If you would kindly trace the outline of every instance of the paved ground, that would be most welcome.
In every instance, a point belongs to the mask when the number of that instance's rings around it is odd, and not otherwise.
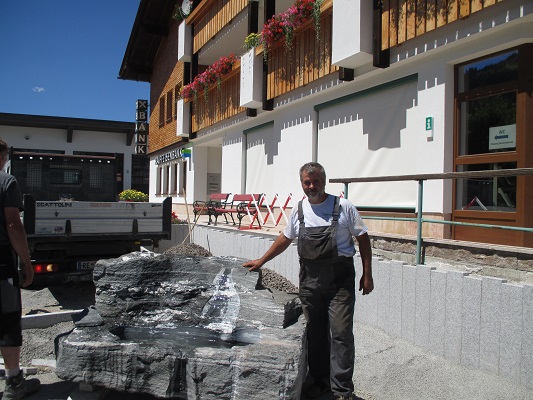
[[[404,340],[391,337],[379,330],[365,325],[358,325],[356,331],[356,360],[354,381],[358,400],[442,400],[446,399],[491,400],[533,400],[533,389],[520,386],[511,380],[467,368],[450,362],[426,352]],[[110,391],[80,392],[78,385],[58,379],[52,369],[41,369],[38,376],[42,383],[41,391],[26,399],[33,400],[93,400],[97,399],[114,400],[153,400],[152,396],[121,393]],[[70,304],[66,302],[73,299],[61,293],[53,293],[50,304],[60,303],[63,309],[77,309],[84,304]],[[333,394],[326,394],[317,400],[334,400]],[[44,308],[40,299],[34,309]],[[0,392],[3,392],[4,382],[0,380]],[[46,341],[53,341],[54,338],[42,338]],[[47,306],[46,311],[55,311]],[[24,305],[28,305],[28,301],[23,300]],[[301,400],[307,400],[304,394]],[[275,231],[278,227],[270,229]]]
[[[356,334],[356,371],[354,379],[358,400],[412,400],[417,399],[432,400],[457,399],[480,400],[533,400],[533,389],[527,389],[500,377],[463,367],[427,353],[404,340],[390,337],[381,331],[365,325],[359,325]],[[153,397],[145,395],[134,396],[130,394],[99,391],[93,393],[79,392],[78,385],[59,380],[53,372],[38,375],[43,384],[40,392],[26,398],[30,400],[83,400],[87,399],[130,400],[153,399]],[[318,400],[332,400],[334,395],[326,394]],[[0,390],[3,391],[4,383],[0,381]],[[301,400],[307,400],[304,395]]]

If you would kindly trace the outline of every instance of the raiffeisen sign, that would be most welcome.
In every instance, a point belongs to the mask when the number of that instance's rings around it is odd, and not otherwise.
[[[155,160],[156,165],[158,165],[164,163],[169,162],[176,159],[183,159],[191,157],[191,149],[189,148],[182,148],[178,149],[175,149],[163,154],[156,157]]]

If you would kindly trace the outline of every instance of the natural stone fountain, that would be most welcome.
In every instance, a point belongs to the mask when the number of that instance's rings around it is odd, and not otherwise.
[[[116,259],[99,261],[94,271],[96,290],[96,306],[87,311],[70,334],[61,339],[58,348],[56,373],[60,378],[126,392],[148,393],[163,398],[212,399],[298,399],[306,371],[304,336],[305,327],[299,302],[295,295],[261,288],[260,273],[248,272],[242,265],[243,260],[214,257],[194,257],[149,253],[132,253]]]

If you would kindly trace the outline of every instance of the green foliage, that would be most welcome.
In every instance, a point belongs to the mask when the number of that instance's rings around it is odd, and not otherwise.
[[[244,47],[246,51],[252,50],[251,49],[259,46],[261,37],[260,34],[256,33],[250,33],[246,38],[244,42]]]
[[[119,200],[123,201],[140,202],[148,202],[149,198],[148,194],[146,194],[136,190],[130,189],[124,191],[119,194]]]

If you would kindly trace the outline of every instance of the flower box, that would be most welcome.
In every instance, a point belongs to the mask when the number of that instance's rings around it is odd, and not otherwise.
[[[355,69],[372,61],[372,38],[373,30],[372,25],[373,17],[372,2],[365,0],[334,0],[333,5],[332,53],[332,63],[340,67]]]
[[[177,102],[177,128],[176,135],[183,137],[189,137],[191,128],[190,123],[190,103],[182,99],[178,99]]]
[[[184,20],[179,26],[178,31],[178,61],[185,62],[192,62],[192,39],[191,41],[192,30],[191,26],[186,24]]]
[[[241,56],[240,83],[240,107],[259,108],[262,104],[262,89],[263,83],[262,74],[263,58],[260,54],[258,57],[255,53],[256,48],[253,48]]]

